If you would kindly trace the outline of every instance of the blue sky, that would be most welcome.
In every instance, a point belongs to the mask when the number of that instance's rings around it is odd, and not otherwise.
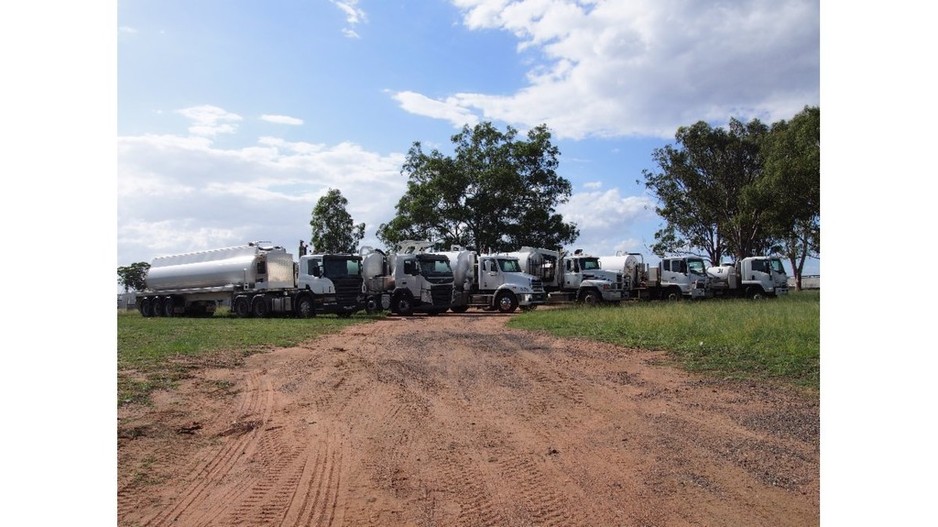
[[[598,255],[635,250],[656,261],[648,249],[661,222],[641,181],[643,169],[654,169],[651,151],[672,141],[676,127],[704,120],[718,126],[733,118],[771,122],[792,117],[806,105],[820,105],[820,9],[818,0],[706,2],[680,1],[466,0],[409,2],[313,0],[229,1],[130,0],[117,3],[118,265],[150,260],[159,255],[267,240],[294,250],[300,239],[308,240],[311,209],[328,188],[338,188],[347,199],[353,220],[367,223],[363,244],[379,246],[375,228],[390,219],[407,183],[399,169],[413,141],[451,153],[450,137],[464,125],[490,120],[503,131],[508,124],[521,131],[547,123],[561,152],[559,173],[573,183],[573,196],[558,211],[580,227],[581,236],[573,246]]]

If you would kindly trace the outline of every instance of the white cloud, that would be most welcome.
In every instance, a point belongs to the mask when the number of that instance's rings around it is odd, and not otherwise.
[[[346,22],[351,26],[342,29],[343,34],[347,37],[356,39],[360,38],[359,34],[354,30],[355,26],[367,20],[367,15],[364,10],[358,7],[358,0],[331,0],[333,4],[339,8],[346,15]]]
[[[455,128],[461,128],[464,124],[475,125],[479,119],[463,104],[459,97],[452,97],[442,101],[433,99],[412,91],[394,92],[393,97],[405,111],[419,115],[440,119],[448,120]]]
[[[578,248],[583,248],[586,252],[597,255],[610,255],[618,251],[633,251],[642,249],[647,241],[642,241],[639,233],[647,231],[647,226],[658,218],[654,211],[655,205],[654,201],[646,196],[622,196],[618,188],[602,191],[575,192],[568,202],[558,206],[556,211],[563,215],[565,221],[576,223],[580,231],[580,236],[574,245]]]
[[[367,223],[367,244],[380,245],[373,236],[377,225],[393,218],[395,205],[405,190],[405,180],[399,173],[405,157],[401,154],[380,155],[348,142],[331,145],[295,142],[268,136],[247,147],[231,148],[219,146],[208,136],[144,135],[118,137],[118,257],[121,264],[149,260],[158,255],[239,244],[254,240],[266,240],[290,246],[302,238],[308,240],[310,214],[317,200],[330,188],[338,188],[349,201],[348,211],[355,221]],[[218,107],[210,111],[189,109],[179,112],[210,128],[213,119],[205,116],[234,116]]]
[[[588,182],[583,184],[584,188],[590,189],[592,190],[601,188],[603,186],[603,182],[601,181],[595,181],[591,182]]]
[[[241,116],[226,111],[218,107],[209,105],[203,105],[179,110],[175,111],[193,121],[189,128],[189,133],[196,136],[213,137],[219,133],[231,134],[236,132],[237,128],[236,124],[242,120]]]
[[[265,114],[260,117],[261,120],[272,123],[279,124],[283,124],[297,126],[301,125],[305,122],[301,119],[297,118],[288,116],[271,114]]]
[[[637,135],[671,137],[678,126],[704,120],[721,123],[732,117],[747,119],[755,117],[770,122],[791,117],[806,105],[819,104],[819,0],[742,0],[730,3],[697,2],[692,0],[634,0],[627,2],[556,0],[451,0],[462,11],[465,26],[474,30],[492,29],[508,31],[518,39],[518,50],[536,54],[528,72],[527,85],[513,94],[457,93],[438,102],[447,107],[448,114],[439,115],[402,105],[406,110],[455,122],[451,115],[477,114],[525,127],[546,122],[559,138],[603,137]],[[422,95],[406,92],[414,100]]]

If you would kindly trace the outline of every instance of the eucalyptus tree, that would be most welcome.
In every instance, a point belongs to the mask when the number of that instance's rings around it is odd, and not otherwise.
[[[340,190],[330,188],[326,194],[319,199],[312,212],[310,224],[311,228],[311,247],[314,252],[321,253],[349,254],[357,252],[357,244],[364,237],[365,223],[355,225],[351,216],[347,211],[348,200],[342,195]]]
[[[560,247],[575,240],[579,234],[575,224],[565,222],[555,208],[569,199],[572,191],[571,182],[557,174],[559,150],[551,141],[551,133],[544,124],[531,129],[524,138],[519,138],[517,130],[509,126],[504,133],[487,121],[470,128],[468,124],[450,138],[455,147],[453,156],[445,155],[436,149],[426,152],[420,142],[413,142],[400,172],[407,177],[407,190],[396,205],[396,216],[378,228],[378,238],[390,248],[405,239],[427,239],[445,246],[458,245],[493,251],[515,250],[521,246]]]

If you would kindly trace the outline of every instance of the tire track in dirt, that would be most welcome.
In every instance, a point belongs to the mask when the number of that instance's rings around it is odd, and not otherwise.
[[[193,470],[194,476],[191,481],[182,491],[174,504],[141,523],[145,527],[172,524],[184,519],[184,523],[198,524],[206,520],[205,514],[198,511],[198,507],[205,502],[211,503],[210,496],[220,481],[228,476],[230,471],[257,443],[261,428],[271,415],[273,403],[273,393],[269,383],[262,384],[257,375],[249,375],[246,379],[247,385],[236,412],[240,419],[219,435],[228,437],[221,447],[210,454],[208,459]],[[185,520],[187,514],[193,515],[192,520]]]
[[[392,317],[312,340],[302,346],[252,356],[234,384],[245,387],[227,406],[236,422],[214,437],[218,444],[192,451],[187,457],[193,478],[126,487],[137,495],[123,501],[148,506],[141,497],[149,488],[160,489],[164,506],[143,524],[155,527],[172,525],[373,526],[388,527],[642,525],[812,525],[817,523],[817,437],[810,434],[816,415],[807,403],[769,387],[752,390],[718,381],[705,381],[668,367],[649,366],[662,354],[504,329],[508,316],[490,314]]]

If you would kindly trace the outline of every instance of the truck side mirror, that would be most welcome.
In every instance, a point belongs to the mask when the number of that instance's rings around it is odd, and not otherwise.
[[[322,268],[317,265],[312,267],[312,275],[317,278],[322,276]]]
[[[415,263],[413,260],[409,260],[404,262],[403,269],[404,274],[411,275],[417,274],[414,271]]]

